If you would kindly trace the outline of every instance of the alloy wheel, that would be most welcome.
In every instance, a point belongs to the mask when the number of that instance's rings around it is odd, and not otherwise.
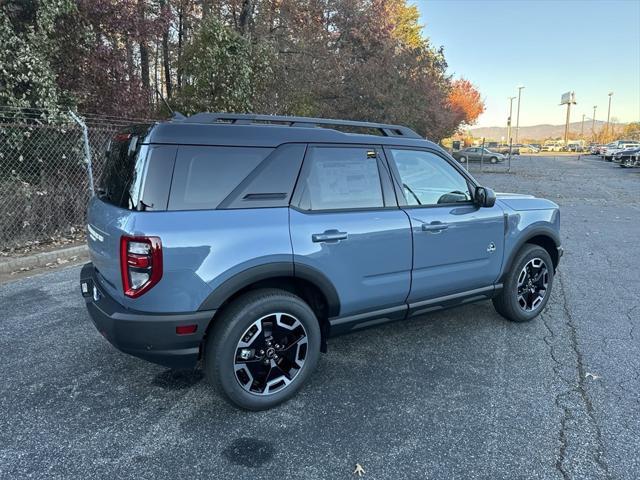
[[[535,258],[528,261],[523,268],[518,276],[517,285],[517,300],[521,309],[527,312],[535,311],[542,303],[548,291],[549,273],[546,263],[541,258]]]
[[[257,395],[270,395],[283,390],[290,384],[303,368],[306,359],[308,343],[307,333],[301,322],[295,316],[285,313],[277,312],[262,317],[251,324],[242,335],[236,346],[234,357],[234,370],[236,379],[242,388],[249,393]]]

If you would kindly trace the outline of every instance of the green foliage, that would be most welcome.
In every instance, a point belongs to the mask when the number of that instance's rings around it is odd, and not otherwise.
[[[59,110],[63,97],[56,83],[56,76],[50,64],[51,44],[50,36],[56,18],[73,7],[70,1],[63,0],[43,1],[36,5],[25,2],[5,2],[0,9],[0,83],[0,106],[24,108],[41,108],[53,115]],[[25,22],[25,19],[34,18],[35,22]]]
[[[251,41],[223,24],[214,15],[204,20],[194,35],[192,40],[185,48],[181,66],[185,82],[174,102],[183,113],[191,113],[203,111],[238,112],[248,112],[253,109],[255,97],[264,87],[266,81],[271,75],[272,53],[268,47]]]

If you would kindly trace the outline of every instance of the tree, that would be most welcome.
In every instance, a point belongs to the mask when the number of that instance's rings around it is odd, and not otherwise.
[[[623,139],[627,139],[640,140],[640,122],[631,122],[624,126],[622,131],[622,135]]]
[[[478,118],[485,110],[485,105],[481,98],[480,93],[471,82],[463,78],[453,81],[448,99],[452,109],[456,117],[456,121],[461,124],[470,125],[474,124]]]
[[[184,112],[191,113],[202,111],[245,112],[251,111],[253,107],[253,100],[260,91],[270,73],[270,53],[268,47],[258,44],[254,44],[235,31],[221,23],[215,16],[211,15],[204,20],[190,42],[185,47],[181,63],[184,79],[184,83],[175,100],[175,104]]]
[[[38,5],[34,3],[15,1],[9,1],[0,6],[0,81],[0,106],[5,106],[18,108],[17,112],[24,108],[35,108],[42,109],[54,115],[68,99],[58,87],[50,58],[52,47],[51,33],[56,19],[73,8],[67,1],[43,1]],[[4,116],[10,115],[5,111]]]

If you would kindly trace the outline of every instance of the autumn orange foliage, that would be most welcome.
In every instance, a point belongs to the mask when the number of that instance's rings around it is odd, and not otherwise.
[[[461,124],[472,125],[485,110],[485,106],[479,92],[471,82],[463,78],[452,81],[452,86],[448,99],[453,111],[460,117]]]

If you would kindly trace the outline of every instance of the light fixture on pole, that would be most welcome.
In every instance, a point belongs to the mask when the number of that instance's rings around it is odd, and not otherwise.
[[[517,114],[516,131],[515,138],[516,144],[518,143],[519,125],[520,104],[521,102],[521,90],[525,88],[524,86],[518,86],[518,95]]]

